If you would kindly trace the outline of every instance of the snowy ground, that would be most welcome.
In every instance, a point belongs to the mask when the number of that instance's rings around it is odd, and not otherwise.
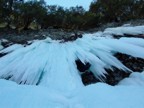
[[[144,95],[144,73],[133,73],[129,78],[122,81],[116,86],[111,86],[103,83],[99,83],[87,86],[84,86],[81,80],[80,74],[76,67],[75,60],[79,59],[83,64],[88,63],[87,62],[91,64],[90,70],[94,73],[95,76],[101,80],[105,76],[106,72],[104,68],[112,69],[112,66],[114,66],[125,71],[132,71],[126,67],[117,59],[112,55],[118,52],[130,55],[135,57],[144,58],[144,39],[132,38],[127,38],[115,39],[111,38],[113,34],[123,35],[124,34],[133,34],[135,35],[144,34],[144,26],[139,26],[137,27],[122,27],[110,29],[106,29],[104,32],[100,32],[92,34],[86,34],[82,37],[72,42],[60,43],[60,41],[56,41],[49,39],[39,41],[35,41],[30,45],[25,46],[23,45],[15,44],[11,46],[4,49],[2,45],[0,45],[0,54],[8,54],[0,58],[0,78],[2,78],[0,81],[0,107],[5,108],[92,108],[96,107],[101,108],[144,108],[144,103],[143,99]],[[21,84],[29,84],[27,85],[18,85],[15,83]],[[10,81],[2,80],[4,79],[9,79]],[[108,37],[101,37],[105,35]],[[11,81],[15,81],[17,83],[11,82]]]
[[[66,95],[59,92],[47,87],[38,86],[18,85],[16,83],[4,80],[0,80],[0,102],[1,108],[92,108],[96,107],[101,108],[144,108],[144,103],[143,99],[144,95],[144,73],[139,73],[135,74],[132,74],[130,78],[129,79],[125,79],[119,83],[120,84],[116,86],[112,86],[102,83],[93,84],[82,88],[72,92],[70,96],[64,96]]]

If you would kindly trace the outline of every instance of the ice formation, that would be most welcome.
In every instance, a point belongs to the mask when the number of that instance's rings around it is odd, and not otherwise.
[[[127,27],[122,27],[124,26],[120,27],[110,28],[105,29],[104,34],[107,35],[119,35],[123,36],[124,34],[133,35],[139,35],[144,34],[144,26],[137,26],[131,27],[133,26]]]
[[[131,71],[126,67],[118,60],[112,55],[117,52],[118,52],[134,56],[135,57],[144,58],[144,40],[135,38],[128,40],[130,39],[119,39],[121,40],[108,38],[109,39],[102,38],[98,38],[96,37],[97,35],[92,36],[88,35],[84,35],[83,37],[71,42],[60,43],[59,41],[55,41],[48,39],[34,42],[34,43],[25,47],[21,45],[13,45],[7,48],[0,51],[0,53],[9,53],[0,59],[0,78],[3,78],[11,80],[16,82],[20,84],[41,85],[56,89],[62,91],[66,91],[70,92],[78,88],[83,86],[79,73],[76,66],[75,62],[78,58],[83,64],[87,63],[87,62],[91,64],[90,70],[94,73],[95,76],[101,80],[102,80],[102,77],[105,77],[106,72],[104,68],[110,68],[113,66],[126,71]]]
[[[62,43],[59,41],[52,40],[48,38],[45,40],[35,41],[30,45],[25,46],[17,44],[11,46],[3,49],[0,41],[0,54],[7,54],[0,58],[0,79],[0,88],[0,107],[5,108],[91,108],[95,107],[102,108],[144,108],[143,98],[144,96],[144,85],[143,87],[144,79],[144,74],[139,74],[137,73],[131,74],[130,78],[122,80],[117,86],[110,86],[106,84],[99,83],[90,85],[85,87],[81,80],[80,74],[77,68],[75,61],[80,60],[83,64],[87,63],[91,64],[90,70],[94,73],[95,76],[101,80],[104,78],[106,73],[105,68],[112,69],[112,66],[116,67],[125,71],[132,71],[126,67],[116,58],[113,55],[118,52],[130,55],[135,57],[144,58],[144,39],[132,38],[128,38],[114,39],[110,38],[113,34],[117,34],[121,35],[125,34],[139,34],[144,33],[143,26],[139,27],[129,27],[127,28],[123,27],[111,29],[106,29],[104,32],[100,32],[92,34],[86,34],[81,38],[74,41]],[[17,82],[15,83],[10,81],[2,80],[4,79],[11,80]],[[19,84],[30,84],[28,85],[17,85]],[[100,37],[105,35],[109,37]],[[132,86],[125,86],[130,85]]]

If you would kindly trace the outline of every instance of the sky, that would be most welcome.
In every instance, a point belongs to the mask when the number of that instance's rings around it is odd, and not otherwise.
[[[58,5],[69,8],[69,7],[74,6],[78,6],[76,5],[83,6],[87,11],[89,8],[90,3],[94,0],[45,0],[45,2],[49,5]]]

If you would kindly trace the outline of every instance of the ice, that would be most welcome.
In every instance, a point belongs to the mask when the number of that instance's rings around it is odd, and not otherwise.
[[[109,28],[105,29],[105,31],[103,33],[106,35],[110,34],[113,35],[119,35],[123,36],[124,34],[135,35],[144,34],[144,26],[139,26],[131,27],[133,26],[129,27],[123,27]]]
[[[130,27],[132,25],[129,23],[125,24],[123,24],[122,27]]]
[[[144,108],[144,104],[143,100],[144,94],[144,78],[143,73],[135,73],[131,74],[129,78],[123,80],[116,86],[112,86],[102,83],[93,84],[88,86],[84,86],[79,72],[76,65],[75,61],[80,60],[83,64],[90,63],[91,65],[90,69],[96,77],[103,81],[106,73],[105,68],[112,69],[113,66],[125,71],[133,72],[125,66],[113,55],[117,52],[130,55],[134,57],[144,58],[144,40],[139,38],[128,38],[114,39],[107,37],[108,38],[102,37],[106,34],[111,37],[113,33],[121,34],[120,35],[132,33],[136,34],[140,34],[144,32],[144,26],[140,26],[136,27],[127,27],[129,28],[121,27],[113,29],[108,29],[104,32],[100,32],[92,34],[85,34],[82,38],[78,38],[77,40],[69,42],[60,43],[61,40],[53,40],[49,38],[42,40],[37,40],[33,41],[31,45],[23,46],[24,45],[15,44],[11,46],[1,50],[0,53],[8,53],[8,54],[0,58],[0,108],[96,108]],[[19,84],[26,84],[24,85],[17,85]],[[1,80],[6,79],[8,80]]]
[[[144,47],[144,39],[138,38],[129,38],[123,37],[119,39],[128,43],[134,44],[139,46]]]
[[[75,41],[71,42],[60,43],[60,41],[57,41],[49,39],[44,40],[36,41],[31,44],[24,47],[21,45],[14,45],[2,50],[2,52],[11,52],[0,59],[0,77],[14,81],[20,84],[41,85],[52,88],[56,90],[58,90],[62,92],[66,92],[66,90],[68,94],[77,89],[84,86],[81,80],[81,78],[75,62],[75,61],[79,59],[83,64],[87,63],[87,62],[91,64],[90,70],[92,71],[97,78],[103,81],[102,76],[104,79],[106,73],[105,68],[110,68],[111,70],[112,66],[114,66],[125,71],[131,71],[121,63],[118,59],[113,56],[113,54],[118,52],[130,55],[135,57],[144,58],[144,54],[143,39],[139,39],[135,38],[129,40],[127,39],[119,39],[121,40],[116,39],[95,37],[95,36],[84,35],[83,38],[80,38]],[[100,32],[96,35],[101,34]],[[136,43],[139,42],[138,44]]]
[[[23,47],[23,45],[17,44],[13,44],[15,45],[11,45],[11,46],[4,49],[0,51],[0,53],[9,53],[13,51]]]
[[[96,107],[101,108],[144,108],[144,104],[143,100],[144,94],[144,86],[134,85],[128,86],[122,85],[112,86],[102,83],[93,84],[91,85],[79,88],[77,91],[73,91],[72,90],[71,95],[67,96],[60,92],[48,87],[37,86],[23,85],[17,85],[16,83],[9,81],[4,80],[0,80],[0,107],[3,108],[92,108]]]

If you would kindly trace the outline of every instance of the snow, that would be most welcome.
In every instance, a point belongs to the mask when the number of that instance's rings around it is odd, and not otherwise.
[[[84,107],[85,108],[91,108],[95,107],[100,108],[134,108],[138,107],[139,108],[143,108],[144,106],[143,100],[144,92],[143,94],[144,88],[144,87],[132,86],[129,87],[125,86],[115,86],[115,87],[100,83],[96,83],[98,84],[90,85],[88,86],[80,90],[80,91],[77,95],[74,100],[77,100],[80,105],[81,103]]]
[[[48,87],[37,86],[23,85],[17,85],[16,83],[4,80],[0,80],[0,106],[3,108],[92,108],[96,107],[101,108],[144,108],[144,104],[143,100],[144,94],[144,86],[140,86],[136,85],[130,86],[120,85],[116,86],[112,86],[102,83],[93,84],[88,86],[82,87],[76,91],[72,91],[70,96],[66,96],[60,92],[55,90]]]
[[[129,77],[124,79],[121,81],[120,81],[118,85],[136,85],[143,86],[144,88],[144,72],[141,73],[135,72],[133,73],[129,76]]]
[[[75,62],[78,58],[81,62],[85,64],[87,62],[91,64],[90,70],[93,72],[96,77],[103,81],[102,77],[105,77],[106,72],[104,68],[110,68],[110,70],[113,65],[114,66],[125,71],[132,71],[126,67],[117,59],[112,55],[117,52],[118,52],[130,55],[135,57],[144,58],[144,54],[143,39],[138,39],[136,38],[132,40],[132,39],[129,41],[125,41],[128,39],[123,39],[117,40],[119,39],[106,38],[106,39],[102,37],[103,38],[98,37],[98,38],[94,35],[92,36],[88,35],[84,35],[84,37],[72,42],[60,43],[60,41],[56,41],[49,38],[45,40],[37,41],[34,42],[30,45],[23,47],[22,45],[18,45],[16,44],[9,47],[1,51],[4,52],[8,52],[10,53],[4,56],[5,57],[0,58],[0,76],[1,78],[5,78],[16,82],[20,84],[39,85],[49,87],[62,92],[67,92],[68,94],[77,89],[83,86],[84,86],[81,80],[81,78]],[[98,36],[102,33],[97,33]]]
[[[23,45],[17,44],[13,44],[15,45],[11,45],[11,46],[4,49],[0,51],[0,53],[9,53],[15,50],[23,47]]]
[[[120,39],[120,40],[133,44],[143,47],[144,47],[144,39],[138,38],[129,38],[123,37],[121,38]]]
[[[49,88],[33,86],[24,86],[18,85],[14,83],[8,81],[2,80],[0,80],[0,104],[1,108],[69,108],[69,100],[58,92],[58,91],[53,90]]]
[[[140,26],[130,27],[125,27],[121,26],[123,27],[109,28],[105,29],[105,31],[103,33],[106,35],[119,35],[123,36],[124,34],[135,35],[144,34],[144,26]]]
[[[135,27],[122,27],[107,29],[103,32],[99,32],[92,34],[85,34],[83,37],[71,42],[60,43],[61,40],[52,40],[48,38],[44,40],[37,40],[33,41],[31,45],[23,46],[24,45],[15,44],[9,47],[0,50],[0,53],[8,53],[8,54],[0,58],[0,107],[5,108],[95,108],[93,107],[102,108],[144,108],[144,104],[143,100],[144,94],[144,73],[132,73],[129,78],[123,80],[116,86],[111,86],[103,83],[99,83],[86,86],[83,85],[80,74],[77,68],[75,61],[79,59],[83,64],[88,63],[87,62],[91,64],[90,71],[92,71],[96,77],[103,81],[103,76],[104,78],[106,73],[105,68],[112,69],[113,66],[126,71],[132,71],[126,67],[116,58],[112,55],[118,52],[130,55],[135,57],[144,58],[144,40],[136,38],[127,38],[115,39],[109,38],[114,34],[122,35],[125,34],[140,34],[144,33],[144,26],[139,26]],[[19,84],[27,84],[25,85],[17,85]],[[102,37],[106,35],[109,37]],[[4,79],[9,79],[10,81]]]

